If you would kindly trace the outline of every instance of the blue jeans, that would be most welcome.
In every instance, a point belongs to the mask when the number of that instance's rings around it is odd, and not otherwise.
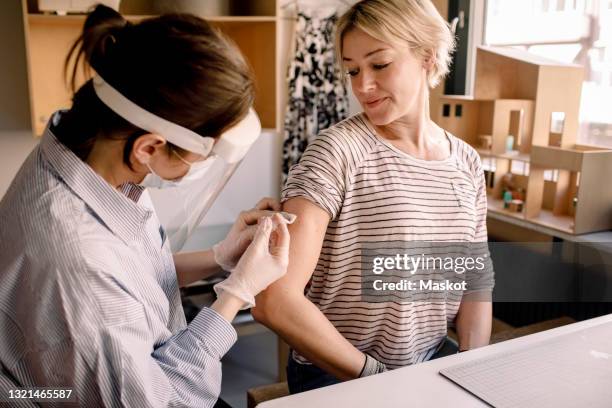
[[[441,347],[434,353],[430,359],[431,360],[455,354],[459,351],[459,347],[457,342],[450,337],[446,337]]]
[[[301,364],[295,361],[292,357],[292,352],[290,352],[288,361],[287,372],[287,380],[290,393],[294,394],[319,388],[335,384],[341,382],[337,378],[312,364]],[[456,353],[458,350],[458,344],[452,339],[447,336],[442,345],[431,358],[432,360]]]
[[[335,384],[341,381],[312,364],[301,364],[295,361],[292,356],[292,352],[290,352],[287,368],[287,378],[289,390],[291,394],[294,394],[319,388]]]

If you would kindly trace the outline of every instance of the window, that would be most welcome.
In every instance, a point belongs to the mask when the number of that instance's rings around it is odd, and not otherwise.
[[[488,45],[520,48],[541,56],[563,62],[579,64],[585,67],[585,78],[581,96],[579,143],[612,147],[612,1],[586,0],[487,0],[486,20],[484,34],[484,43]]]

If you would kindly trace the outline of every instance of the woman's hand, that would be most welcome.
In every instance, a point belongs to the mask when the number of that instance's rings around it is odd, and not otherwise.
[[[286,274],[287,270],[290,238],[286,221],[280,214],[276,214],[272,217],[266,217],[260,222],[252,241],[240,259],[232,273],[227,279],[214,287],[216,293],[220,296],[225,292],[230,294],[240,299],[245,303],[244,308],[252,307],[255,303],[255,296],[265,289],[272,283]]]
[[[260,200],[253,209],[241,212],[225,239],[213,247],[214,259],[217,264],[223,269],[227,271],[233,270],[236,266],[240,258],[251,242],[257,229],[257,223],[260,218],[273,215],[281,209],[280,201],[267,197]]]

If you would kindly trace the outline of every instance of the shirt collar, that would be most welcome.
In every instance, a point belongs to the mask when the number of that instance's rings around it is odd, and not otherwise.
[[[110,230],[128,244],[132,243],[139,232],[143,230],[147,220],[151,217],[153,211],[138,204],[143,188],[132,184],[127,184],[120,187],[121,191],[114,188],[88,165],[79,158],[69,149],[60,142],[53,133],[49,124],[45,130],[40,144],[40,148],[43,156],[56,173],[73,192],[90,207]]]

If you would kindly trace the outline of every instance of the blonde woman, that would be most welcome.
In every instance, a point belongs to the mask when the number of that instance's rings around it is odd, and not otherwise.
[[[293,393],[428,360],[444,346],[448,326],[456,326],[461,351],[482,346],[490,341],[491,302],[470,300],[477,294],[488,298],[493,285],[492,279],[477,292],[465,292],[460,302],[398,302],[368,303],[361,299],[360,245],[366,242],[383,243],[391,241],[486,241],[486,196],[482,167],[477,153],[469,146],[436,125],[429,117],[429,89],[437,85],[447,72],[454,42],[448,25],[429,0],[365,0],[356,4],[339,19],[337,35],[337,51],[363,112],[352,117],[321,133],[308,148],[299,164],[292,168],[282,195],[285,210],[298,215],[297,222],[289,228],[292,236],[288,274],[258,296],[254,316],[279,334],[293,348],[288,367],[289,387]]]

